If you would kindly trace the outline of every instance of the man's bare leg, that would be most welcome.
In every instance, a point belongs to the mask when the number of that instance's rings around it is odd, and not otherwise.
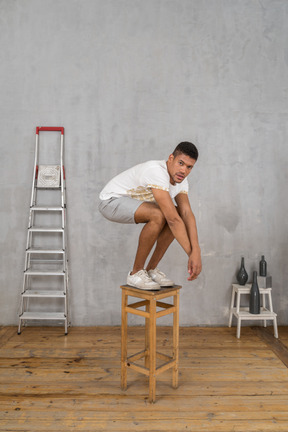
[[[145,202],[139,206],[135,213],[135,223],[145,223],[145,225],[140,233],[137,251],[133,267],[131,274],[133,274],[143,269],[144,269],[146,260],[152,248],[159,236],[165,225],[166,221],[163,214],[159,208],[156,204],[152,203]]]
[[[146,268],[147,271],[152,270],[154,270],[158,265],[158,264],[166,252],[168,248],[173,241],[174,240],[174,236],[171,231],[167,223],[166,223],[159,236],[157,242],[156,247],[148,264]]]

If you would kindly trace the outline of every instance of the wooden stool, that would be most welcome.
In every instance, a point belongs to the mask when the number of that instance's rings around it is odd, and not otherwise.
[[[155,402],[156,394],[156,377],[161,373],[173,367],[173,388],[178,388],[178,371],[179,349],[179,291],[182,286],[176,285],[169,288],[163,288],[158,291],[148,291],[135,288],[128,285],[122,285],[122,314],[121,337],[121,386],[122,390],[127,390],[127,369],[128,367],[149,377],[149,402]],[[127,357],[127,327],[128,313],[138,315],[145,318],[145,349],[138,353]],[[156,351],[156,319],[161,317],[173,313],[173,355],[169,356]],[[137,298],[142,300],[132,304],[128,304],[128,296]],[[173,304],[166,303],[159,301],[167,298],[173,296]],[[145,366],[138,365],[134,362],[145,357]],[[166,361],[163,365],[156,367],[156,358]],[[145,311],[138,308],[145,306]],[[157,313],[157,307],[162,309]]]
[[[277,319],[277,314],[273,311],[272,300],[272,296],[271,294],[272,288],[259,288],[260,294],[262,298],[262,306],[260,309],[260,314],[249,314],[249,307],[240,307],[241,303],[240,295],[250,295],[251,284],[247,284],[243,286],[236,284],[232,284],[232,294],[230,307],[229,320],[228,326],[231,327],[233,315],[237,318],[237,338],[240,338],[241,324],[243,320],[263,320],[264,324],[264,327],[266,327],[266,320],[273,320],[274,330],[274,334],[275,338],[278,338]],[[266,296],[268,297],[268,301],[269,305],[266,308]],[[236,296],[236,308],[234,306]]]

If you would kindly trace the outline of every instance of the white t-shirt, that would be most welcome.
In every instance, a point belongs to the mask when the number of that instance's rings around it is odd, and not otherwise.
[[[176,197],[180,193],[188,194],[188,182],[186,178],[180,183],[173,185],[170,182],[170,178],[165,160],[156,161],[149,161],[135,166],[121,173],[112,179],[103,189],[100,194],[100,199],[103,200],[109,199],[113,197],[119,197],[126,196],[143,201],[155,201],[151,188],[153,188],[168,191],[172,199]]]

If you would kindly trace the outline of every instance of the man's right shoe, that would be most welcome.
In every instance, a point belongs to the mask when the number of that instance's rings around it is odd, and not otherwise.
[[[158,283],[161,287],[172,287],[174,284],[175,283],[171,280],[162,272],[157,268],[153,269],[155,270],[150,270],[149,269],[148,274],[154,282]]]
[[[127,277],[127,284],[133,287],[134,287],[145,290],[151,290],[151,291],[155,290],[159,290],[161,289],[160,285],[152,280],[148,274],[146,270],[141,270],[136,273],[132,275],[129,273]]]

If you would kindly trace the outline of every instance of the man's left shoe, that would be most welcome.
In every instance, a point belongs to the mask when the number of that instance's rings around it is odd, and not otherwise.
[[[166,275],[157,268],[153,269],[155,270],[149,270],[148,273],[152,280],[156,282],[162,287],[169,287],[174,285],[174,282],[169,279]]]

